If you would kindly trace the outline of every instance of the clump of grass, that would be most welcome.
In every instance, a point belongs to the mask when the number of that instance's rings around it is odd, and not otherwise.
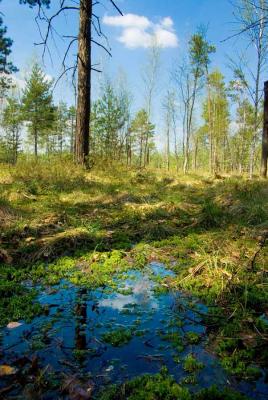
[[[139,377],[127,382],[122,386],[118,386],[114,385],[104,391],[99,397],[100,400],[126,400],[124,399],[133,400],[143,399],[172,400],[191,400],[191,396],[189,391],[178,384],[172,377],[167,374],[166,369],[163,369],[160,374],[152,375],[146,375]]]
[[[128,343],[132,338],[132,334],[131,330],[122,328],[118,328],[120,329],[113,330],[109,332],[106,332],[102,334],[102,340],[107,343],[111,344],[113,346],[117,347],[122,346]]]
[[[40,162],[36,162],[36,160],[30,160],[28,161],[20,160],[15,168],[11,172],[11,176],[17,185],[22,184],[24,185],[24,189],[29,193],[35,195],[49,191],[61,191],[72,190],[76,188],[81,188],[88,184],[85,178],[85,170],[71,161],[68,157],[59,159],[55,158],[48,160],[45,159]]]
[[[0,284],[0,326],[4,326],[11,321],[26,320],[24,321],[28,322],[35,316],[40,315],[42,311],[42,306],[38,303],[34,302],[37,294],[37,290],[31,290],[24,287],[19,283],[15,282],[5,281],[2,280]]]
[[[215,386],[213,386],[209,388],[203,389],[198,393],[195,396],[195,400],[247,400],[247,397],[239,393],[227,388],[220,390],[214,385]]]
[[[187,342],[190,344],[197,344],[199,343],[201,339],[199,334],[195,332],[187,332],[186,335]]]
[[[173,330],[161,335],[162,340],[164,340],[170,342],[171,344],[178,352],[182,352],[184,349],[183,338],[178,331],[173,331]]]
[[[204,368],[204,364],[198,361],[194,355],[192,354],[190,354],[186,356],[184,360],[183,367],[186,372],[192,373]]]

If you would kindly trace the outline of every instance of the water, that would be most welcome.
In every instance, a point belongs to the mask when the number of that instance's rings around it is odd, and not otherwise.
[[[268,398],[268,386],[263,383],[263,377],[256,383],[237,382],[226,375],[215,356],[206,347],[206,328],[202,323],[200,315],[206,313],[206,307],[180,292],[169,291],[162,293],[156,290],[163,279],[173,275],[172,271],[167,270],[162,264],[152,263],[143,271],[133,270],[115,279],[118,289],[102,288],[92,291],[75,287],[64,281],[58,287],[49,288],[41,293],[39,300],[47,309],[47,315],[35,318],[30,325],[25,323],[14,329],[2,329],[1,364],[9,364],[22,371],[15,380],[11,377],[2,378],[0,388],[11,384],[10,390],[5,394],[6,398],[26,399],[27,388],[32,387],[31,379],[35,380],[37,375],[46,376],[47,380],[55,381],[55,388],[48,389],[45,382],[41,390],[43,394],[36,398],[41,399],[66,398],[57,387],[57,379],[63,376],[72,377],[93,383],[95,390],[110,383],[120,382],[144,373],[157,373],[164,364],[178,382],[190,375],[183,368],[184,358],[191,353],[206,366],[197,373],[197,384],[189,387],[195,390],[215,384],[220,387],[230,386],[246,394],[251,398],[263,400]],[[104,341],[104,334],[116,330],[131,333],[131,339],[123,345],[114,346]],[[188,332],[197,333],[200,337],[199,344],[189,344],[187,337]],[[181,339],[181,343],[174,343],[166,338],[168,334]]]

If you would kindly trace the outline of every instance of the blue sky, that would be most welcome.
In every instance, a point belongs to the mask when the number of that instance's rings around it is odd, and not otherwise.
[[[228,62],[227,55],[233,57],[243,46],[243,39],[221,42],[237,28],[234,24],[233,7],[230,0],[117,0],[117,4],[127,16],[123,21],[114,17],[118,15],[107,0],[102,0],[103,6],[98,6],[98,12],[103,22],[103,29],[108,36],[113,55],[111,59],[99,48],[94,50],[94,62],[100,62],[104,69],[113,77],[117,75],[119,70],[124,70],[127,75],[130,89],[135,99],[133,106],[134,111],[143,105],[143,90],[141,76],[141,71],[148,53],[146,42],[152,32],[157,32],[162,44],[161,83],[154,106],[155,120],[160,126],[159,109],[166,89],[170,84],[170,70],[175,63],[181,61],[185,53],[188,39],[200,24],[208,25],[208,39],[216,46],[217,51],[212,60],[212,67],[217,67],[221,69],[227,79],[231,79],[231,73],[227,66]],[[2,0],[1,11],[4,15],[4,21],[8,28],[8,35],[14,40],[12,56],[13,61],[20,69],[17,79],[22,79],[29,70],[31,61],[35,57],[41,57],[41,48],[33,44],[41,41],[34,18],[36,11],[19,4],[19,0]],[[60,60],[66,44],[55,35],[55,43],[50,42],[52,62],[47,54],[45,61],[45,69],[47,74],[55,78],[58,76],[61,66]],[[59,33],[73,35],[77,33],[78,17],[75,11],[70,11],[56,21],[55,26]],[[71,104],[73,103],[73,94],[70,83],[63,79],[54,92],[56,100],[62,99]],[[98,73],[93,73],[93,92],[97,97],[98,89],[98,84],[101,78]],[[53,5],[48,14],[57,9],[60,0],[52,0]]]

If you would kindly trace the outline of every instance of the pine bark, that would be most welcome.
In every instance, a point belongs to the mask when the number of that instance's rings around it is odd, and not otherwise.
[[[91,88],[91,31],[92,9],[92,0],[80,0],[80,21],[79,34],[78,57],[78,83],[77,106],[77,118],[75,144],[75,158],[77,163],[84,165],[88,165],[89,147],[90,125]]]
[[[267,171],[268,151],[268,82],[267,80],[264,84],[264,122],[263,126],[262,143],[262,150],[261,169],[261,173],[262,177],[267,178]]]

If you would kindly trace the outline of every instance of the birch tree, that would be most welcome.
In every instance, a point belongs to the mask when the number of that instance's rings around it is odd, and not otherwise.
[[[250,63],[246,60],[244,64],[244,68],[251,78],[252,85],[248,84],[247,87],[249,97],[254,107],[254,131],[252,141],[250,148],[249,176],[252,178],[254,169],[256,150],[256,146],[259,140],[262,126],[259,118],[259,114],[263,93],[261,82],[268,60],[268,27],[267,23],[268,7],[268,0],[239,0],[235,9],[235,16],[240,25],[240,33],[248,40],[248,45],[254,50],[256,57],[256,61],[251,68],[252,62]],[[245,72],[240,68],[241,79],[246,81]]]

